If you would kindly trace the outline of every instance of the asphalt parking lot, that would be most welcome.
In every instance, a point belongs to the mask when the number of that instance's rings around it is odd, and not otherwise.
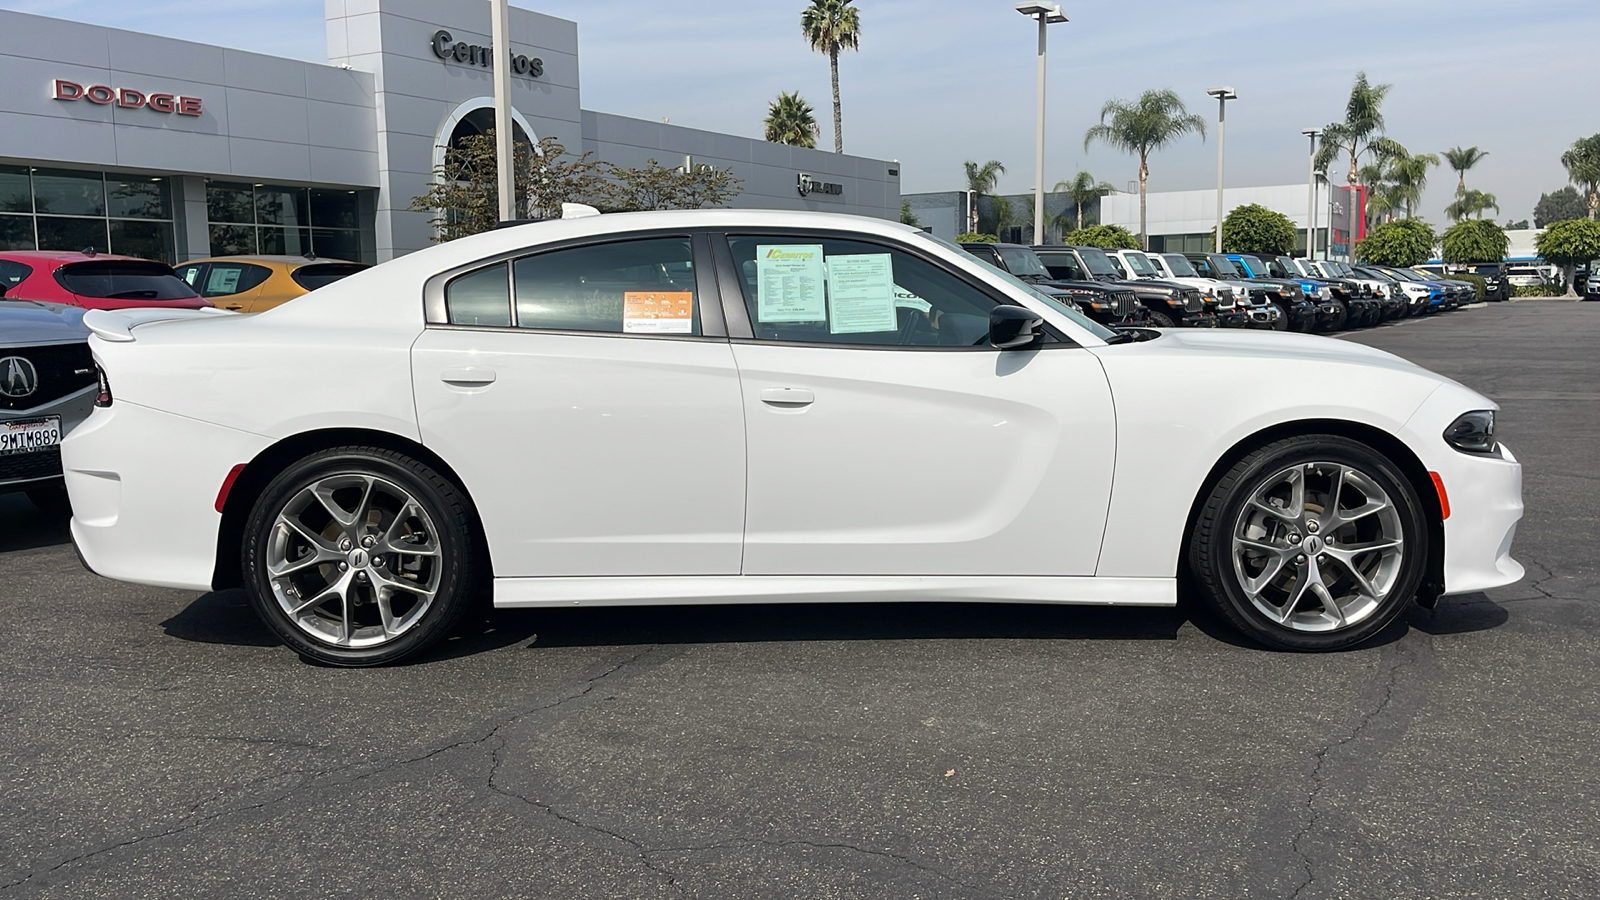
[[[276,643],[235,593],[199,595],[105,582],[78,567],[61,520],[47,520],[20,497],[0,497],[0,896],[567,897],[1595,897],[1600,891],[1600,580],[1595,500],[1600,478],[1600,303],[1545,300],[1494,304],[1348,336],[1400,354],[1488,393],[1503,405],[1500,433],[1525,464],[1527,513],[1515,553],[1530,570],[1522,584],[1416,611],[1372,646],[1338,655],[1286,655],[1240,645],[1204,618],[1177,611],[959,605],[824,606],[498,612],[431,657],[397,668],[355,672],[309,666]]]

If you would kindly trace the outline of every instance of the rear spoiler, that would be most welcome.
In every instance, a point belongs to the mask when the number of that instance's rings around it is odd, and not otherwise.
[[[137,340],[132,332],[134,327],[153,322],[237,314],[226,310],[215,308],[185,309],[166,309],[151,307],[141,307],[116,310],[89,310],[84,315],[82,322],[95,335],[109,342],[131,342]]]

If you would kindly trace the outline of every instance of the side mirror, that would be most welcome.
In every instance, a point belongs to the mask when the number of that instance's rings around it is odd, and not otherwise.
[[[990,312],[989,343],[997,349],[1006,350],[1025,349],[1037,343],[1042,334],[1043,317],[1020,306],[998,305]]]

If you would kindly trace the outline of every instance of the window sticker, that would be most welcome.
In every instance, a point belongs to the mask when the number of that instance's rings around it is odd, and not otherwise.
[[[214,267],[207,280],[206,293],[220,295],[232,294],[236,292],[242,269],[237,267]]]
[[[828,291],[830,334],[846,334],[896,331],[895,288],[890,254],[829,255],[826,260]]]
[[[693,292],[628,291],[623,293],[624,310],[623,315],[623,332],[645,334],[693,334]]]
[[[810,323],[826,321],[824,253],[823,245],[758,245],[756,258],[757,278],[757,320],[762,323]]]

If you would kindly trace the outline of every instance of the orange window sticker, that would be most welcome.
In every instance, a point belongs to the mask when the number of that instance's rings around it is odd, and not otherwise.
[[[623,293],[624,305],[623,332],[630,333],[693,334],[693,313],[694,299],[692,291],[672,292],[631,291]]]

